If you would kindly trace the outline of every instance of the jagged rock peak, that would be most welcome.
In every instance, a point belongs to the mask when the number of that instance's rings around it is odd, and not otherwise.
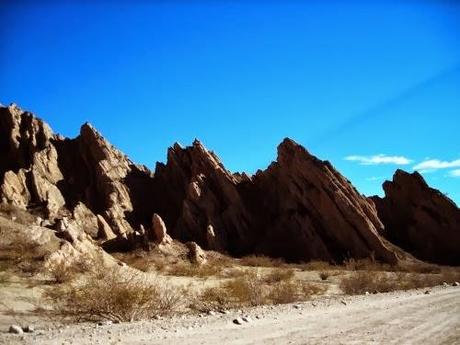
[[[418,172],[410,173],[398,169],[394,175],[392,181],[385,181],[383,187],[385,194],[385,198],[372,197],[378,211],[378,215],[384,224],[386,229],[385,236],[394,243],[420,259],[443,264],[460,264],[460,210],[453,201],[436,189],[430,188],[422,176]]]

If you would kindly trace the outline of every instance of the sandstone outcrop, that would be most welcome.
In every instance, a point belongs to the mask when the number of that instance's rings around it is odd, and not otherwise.
[[[59,232],[92,238],[102,240],[105,250],[131,250],[137,248],[149,250],[156,246],[171,247],[172,238],[188,244],[191,260],[198,263],[206,261],[201,248],[236,255],[262,254],[294,261],[323,260],[339,262],[347,258],[361,258],[373,256],[382,261],[396,263],[400,252],[388,240],[401,246],[420,258],[443,263],[458,263],[458,208],[440,193],[429,188],[420,176],[409,177],[398,171],[395,180],[384,187],[387,195],[384,199],[363,197],[329,162],[320,160],[292,140],[286,139],[279,145],[277,158],[266,170],[260,170],[252,176],[227,171],[216,155],[196,139],[188,148],[176,143],[168,150],[166,163],[157,163],[154,174],[145,167],[135,164],[103,138],[89,123],[84,124],[76,138],[70,139],[55,135],[43,121],[13,105],[0,109],[0,200],[28,211],[40,219],[40,223]]]
[[[297,260],[320,259],[339,262],[348,256],[357,258],[369,256],[373,253],[378,259],[389,262],[396,262],[397,258],[389,246],[380,238],[379,233],[383,227],[377,216],[374,205],[356,191],[349,181],[337,172],[329,162],[320,160],[310,154],[301,146],[289,139],[285,139],[278,147],[278,159],[265,171],[257,173],[252,182],[260,193],[253,193],[257,197],[251,204],[253,213],[259,214],[257,227],[262,231],[259,235],[262,240],[258,246],[261,251],[269,254],[290,257]]]
[[[186,245],[189,251],[188,256],[190,260],[193,264],[201,265],[206,263],[207,261],[206,255],[205,253],[197,243],[193,242],[187,242]]]
[[[53,134],[48,125],[28,112],[23,111],[15,105],[0,108],[0,152],[2,156],[0,163],[0,200],[38,214],[53,223],[65,216],[94,238],[101,234],[104,239],[113,238],[113,233],[120,235],[133,232],[133,227],[137,227],[143,222],[147,223],[151,215],[149,207],[138,207],[134,212],[133,199],[137,202],[148,202],[149,184],[153,181],[150,171],[144,167],[135,165],[124,155],[109,143],[89,124],[82,125],[78,138],[69,139]]]
[[[154,213],[152,219],[152,227],[154,238],[153,240],[157,243],[163,245],[168,244],[172,242],[172,240],[168,234],[167,233],[166,225],[162,219],[158,214]]]
[[[399,170],[394,175],[392,181],[386,181],[383,186],[385,198],[372,197],[377,207],[379,217],[385,225],[385,235],[389,240],[420,259],[441,264],[460,265],[460,210],[453,201],[437,190],[430,188],[418,172],[410,173]]]
[[[172,236],[185,242],[193,240],[206,249],[218,249],[236,255],[255,253],[282,257],[292,260],[302,260],[319,259],[333,261],[341,261],[347,257],[366,257],[372,254],[383,261],[397,262],[396,256],[386,242],[380,238],[379,233],[384,228],[377,216],[373,203],[361,195],[327,162],[323,162],[312,156],[304,148],[287,138],[278,148],[278,158],[266,171],[260,171],[253,177],[229,173],[215,155],[196,140],[192,146],[184,148],[178,144],[169,149],[166,165],[158,163],[155,173],[155,192],[163,197],[161,204],[155,205],[165,217],[165,221]]]

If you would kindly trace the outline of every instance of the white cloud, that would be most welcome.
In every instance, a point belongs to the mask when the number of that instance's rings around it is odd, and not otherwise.
[[[380,181],[385,179],[385,177],[379,176],[374,176],[366,178],[367,181]]]
[[[460,177],[460,169],[456,169],[454,170],[453,170],[449,172],[449,176],[454,177]]]
[[[441,161],[437,159],[429,159],[431,160],[426,160],[418,164],[413,167],[414,170],[434,170],[451,168],[455,168],[460,167],[460,159],[455,160],[451,161]]]
[[[353,155],[343,158],[346,160],[351,161],[355,161],[362,165],[375,165],[386,164],[405,165],[409,164],[413,161],[403,156],[390,156],[383,154],[378,154],[380,155],[366,156]]]

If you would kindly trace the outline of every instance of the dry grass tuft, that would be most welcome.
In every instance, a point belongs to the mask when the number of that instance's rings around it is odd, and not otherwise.
[[[343,279],[340,284],[340,287],[345,294],[352,294],[350,295],[362,294],[366,292],[373,293],[381,293],[399,290],[407,290],[411,289],[431,287],[443,284],[444,282],[448,283],[452,283],[456,281],[460,278],[460,272],[453,271],[440,274],[425,274],[398,272],[381,272],[359,271],[349,277]]]
[[[13,222],[19,223],[23,225],[29,225],[35,223],[36,217],[29,212],[12,205],[5,203],[0,203],[0,214],[1,214],[7,218],[8,218],[15,221]]]
[[[293,279],[295,275],[295,273],[294,269],[290,268],[274,268],[269,274],[264,277],[264,282],[269,283],[278,283],[284,281]]]
[[[278,269],[265,277],[257,273],[246,271],[244,275],[227,281],[218,286],[205,289],[195,302],[194,308],[202,311],[223,309],[272,304],[290,303],[309,299],[314,295],[323,293],[326,288],[294,279],[294,271],[290,269],[280,275],[278,274],[283,271]]]
[[[47,269],[48,269],[48,273],[50,274],[53,279],[53,281],[59,284],[66,283],[72,281],[75,277],[77,273],[73,265],[69,265],[64,261],[57,261],[59,262],[54,262],[49,265]]]
[[[0,265],[3,270],[15,270],[19,269],[22,273],[29,274],[34,274],[40,271],[43,263],[45,254],[39,244],[31,240],[28,235],[23,232],[16,232],[13,234],[9,234],[9,241],[0,244]]]
[[[222,272],[222,267],[217,265],[208,264],[208,263],[200,265],[184,261],[185,262],[179,262],[170,266],[165,269],[166,273],[173,276],[184,276],[191,277],[206,278],[212,276],[217,276]]]
[[[332,270],[336,269],[339,267],[330,264],[330,263],[323,261],[311,261],[307,263],[305,263],[300,265],[300,268],[305,271],[313,271]]]
[[[48,289],[45,296],[52,304],[56,313],[78,320],[98,320],[103,319],[115,321],[131,321],[151,318],[156,315],[163,315],[175,311],[181,304],[185,295],[182,288],[173,288],[145,280],[139,274],[129,273],[116,267],[108,269],[103,273],[99,270],[78,285],[66,285],[59,288]]]
[[[258,255],[249,255],[251,256],[246,256],[242,258],[239,260],[240,264],[244,266],[257,267],[279,267],[285,265],[286,265],[284,261],[282,259],[272,258],[266,256]]]
[[[322,272],[320,272],[319,275],[320,279],[324,281],[328,279],[330,276],[331,275],[330,272],[324,271]]]

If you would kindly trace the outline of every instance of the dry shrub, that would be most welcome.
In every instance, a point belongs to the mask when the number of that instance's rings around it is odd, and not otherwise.
[[[325,287],[313,284],[300,281],[292,280],[283,281],[270,287],[268,297],[271,303],[276,304],[284,304],[291,303],[299,301],[304,301],[310,299],[314,295],[324,293]]]
[[[394,271],[395,267],[385,263],[379,263],[371,256],[370,258],[358,259],[350,258],[344,261],[343,264],[346,270],[354,271],[358,271],[362,270],[367,271]]]
[[[374,272],[360,271],[346,278],[343,278],[340,284],[340,287],[345,294],[355,295],[358,294],[363,294],[366,292],[374,293],[373,292],[388,292],[388,283],[389,281],[386,276],[378,274]]]
[[[155,265],[147,260],[140,258],[138,258],[134,260],[128,265],[138,270],[143,272],[147,272],[151,271],[152,267],[156,267]]]
[[[201,265],[187,262],[181,262],[171,265],[166,269],[166,273],[170,275],[177,276],[197,277],[202,278],[219,275],[222,271],[222,267],[206,263]]]
[[[8,284],[11,278],[11,277],[10,273],[6,272],[0,272],[0,286],[3,285]]]
[[[60,260],[62,261],[53,262],[48,265],[48,272],[56,283],[60,284],[69,282],[75,278],[77,272],[74,267],[75,266],[67,264],[64,260]]]
[[[2,214],[6,217],[12,219],[14,216],[14,221],[21,224],[25,225],[29,225],[33,223],[35,223],[36,217],[29,212],[25,210],[19,208],[13,205],[5,203],[0,203],[0,214]]]
[[[207,288],[199,295],[191,306],[191,308],[197,310],[201,311],[220,310],[224,310],[232,307],[232,301],[228,290],[221,286]]]
[[[284,281],[274,285],[270,290],[268,297],[274,304],[283,304],[290,303],[301,300],[303,296],[302,290],[303,284],[297,281],[296,282],[292,281]]]
[[[392,273],[380,273],[363,271],[359,271],[349,277],[345,278],[341,281],[340,287],[345,294],[362,294],[366,292],[373,293],[380,293],[401,290],[407,290],[411,289],[431,287],[443,284],[444,282],[453,283],[456,279],[460,278],[460,273],[452,271],[452,272],[445,274],[420,274],[400,272]]]
[[[194,308],[202,311],[211,310],[220,310],[234,307],[263,305],[272,304],[289,303],[309,299],[312,295],[319,294],[325,291],[324,287],[319,286],[288,278],[267,284],[267,280],[253,272],[246,272],[246,275],[225,282],[218,286],[209,288],[204,290],[195,303]]]
[[[233,279],[224,283],[224,289],[228,291],[229,298],[234,300],[237,304],[253,306],[264,304],[265,297],[265,293],[263,285],[263,281],[260,276],[256,273],[251,272],[247,274],[238,278]]]
[[[444,282],[451,284],[456,282],[460,282],[460,271],[458,270],[446,270],[441,273],[441,280]]]
[[[285,262],[281,259],[275,258],[271,258],[266,256],[258,255],[249,255],[251,256],[246,256],[240,259],[240,264],[244,266],[259,267],[279,267],[285,265]]]
[[[295,273],[294,269],[287,269],[277,268],[272,270],[269,274],[264,277],[264,281],[267,283],[276,283],[284,281],[293,279],[295,275]]]
[[[64,315],[79,320],[98,320],[103,319],[115,321],[131,321],[151,318],[156,315],[162,315],[175,311],[181,304],[185,294],[182,288],[173,288],[145,280],[139,274],[129,273],[117,267],[104,270],[106,271],[101,280],[101,271],[77,285],[72,285],[49,289],[44,296],[49,299],[53,305],[55,312],[60,315]]]
[[[430,264],[421,262],[401,262],[394,266],[394,270],[396,271],[412,273],[421,273],[425,274],[434,273],[441,273],[442,269],[440,266],[434,264]]]
[[[328,270],[337,269],[337,267],[327,262],[323,261],[310,261],[310,262],[302,264],[301,266],[302,270],[309,271],[313,271]]]
[[[0,244],[0,265],[3,270],[14,270],[18,268],[22,273],[30,274],[34,274],[40,271],[44,258],[44,252],[40,245],[34,241],[33,242],[26,233],[19,231],[9,234],[9,240],[5,241]]]
[[[71,282],[78,274],[90,272],[94,275],[99,274],[99,270],[104,270],[104,265],[103,258],[101,253],[96,252],[94,253],[88,254],[85,256],[81,255],[80,257],[74,258],[67,260],[52,261],[47,263],[46,267],[48,275],[50,274],[54,282],[59,284]]]
[[[329,273],[331,272],[322,271],[324,272],[320,272],[319,275],[320,279],[323,280],[323,281],[328,279],[331,274]]]

